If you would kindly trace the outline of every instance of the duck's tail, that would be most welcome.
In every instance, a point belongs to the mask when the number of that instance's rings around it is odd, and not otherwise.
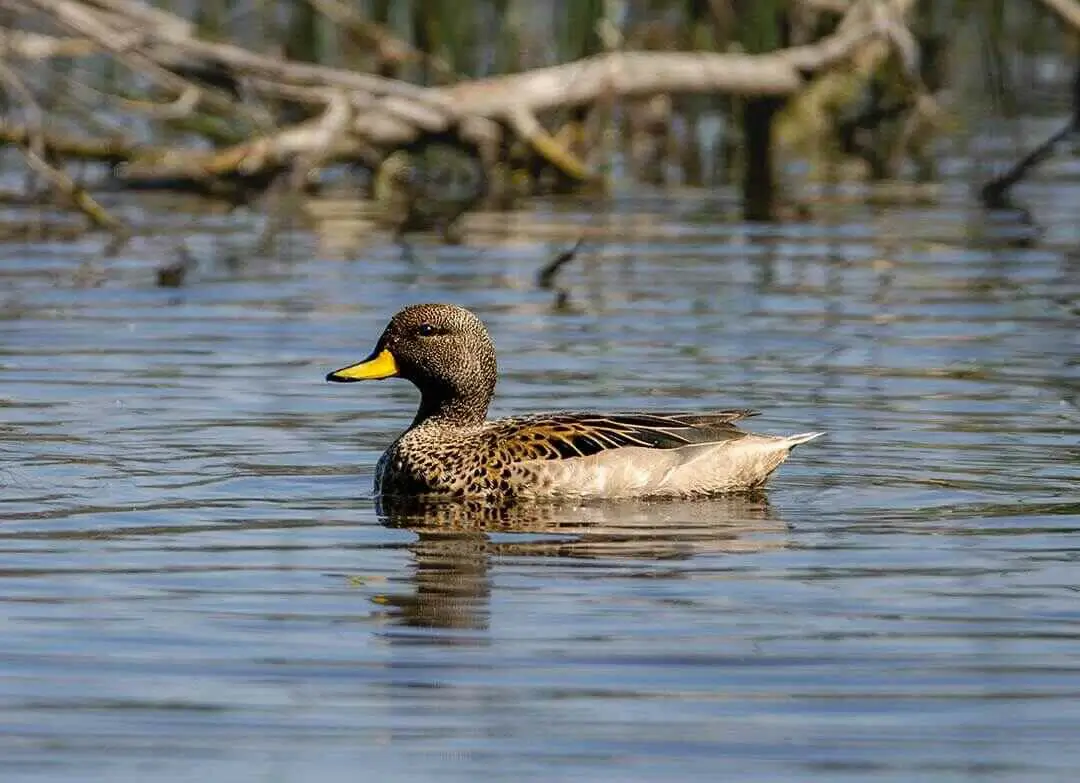
[[[825,432],[810,432],[785,437],[781,438],[782,444],[789,451],[795,447],[809,442],[818,438],[826,434]]]

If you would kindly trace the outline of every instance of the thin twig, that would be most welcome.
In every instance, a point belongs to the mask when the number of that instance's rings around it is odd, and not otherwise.
[[[555,286],[556,278],[561,268],[574,259],[585,241],[585,237],[581,236],[572,247],[559,253],[541,268],[537,276],[537,286],[545,290],[552,290]]]
[[[558,254],[541,269],[537,276],[537,283],[540,288],[546,290],[551,290],[555,292],[555,300],[553,306],[556,311],[565,311],[570,309],[570,292],[568,288],[557,285],[556,279],[560,270],[576,257],[585,240],[584,234],[575,243],[572,247]]]
[[[1008,190],[1023,179],[1029,171],[1052,156],[1058,144],[1078,131],[1071,119],[1070,122],[1025,156],[1007,172],[984,185],[980,192],[980,198],[984,206],[991,209],[1009,207]]]

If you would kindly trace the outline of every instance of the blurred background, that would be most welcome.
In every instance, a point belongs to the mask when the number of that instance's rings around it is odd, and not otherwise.
[[[719,771],[741,781],[1070,781],[1080,761],[1077,568],[1080,521],[1080,167],[1077,162],[1079,4],[1073,0],[714,0],[710,2],[248,0],[146,4],[133,0],[0,0],[0,749],[4,780],[179,780],[715,780]],[[501,376],[493,411],[760,408],[749,429],[773,433],[827,430],[827,437],[797,450],[763,494],[706,501],[494,509],[474,506],[386,507],[370,495],[375,460],[412,419],[417,394],[403,382],[327,386],[324,373],[367,355],[389,316],[405,304],[433,300],[467,305],[485,319],[498,347]]]
[[[147,233],[143,217],[122,217],[123,194],[198,194],[205,209],[252,206],[272,216],[263,246],[285,218],[309,225],[327,216],[355,218],[350,234],[431,232],[445,241],[460,242],[477,212],[514,210],[523,200],[549,194],[607,195],[633,187],[656,192],[695,189],[732,195],[742,216],[756,222],[815,217],[814,202],[847,184],[876,185],[874,199],[932,199],[945,167],[961,160],[972,192],[988,208],[1007,206],[1013,185],[1072,138],[1080,92],[1076,46],[1080,15],[1073,0],[1002,0],[919,3],[912,0],[738,0],[549,2],[347,2],[335,0],[145,4],[136,0],[6,0],[0,11],[5,44],[3,76],[6,202],[23,208],[46,200],[81,214],[83,223],[118,234]],[[51,214],[17,216],[2,231],[69,236],[80,227]],[[1015,160],[987,162],[977,146],[992,127],[995,138],[1012,147]],[[321,204],[295,205],[288,195],[325,196]]]

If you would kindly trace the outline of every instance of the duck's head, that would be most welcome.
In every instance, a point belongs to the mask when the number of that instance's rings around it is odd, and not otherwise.
[[[350,382],[398,377],[409,380],[420,390],[422,398],[417,423],[433,416],[439,416],[457,421],[483,420],[493,392],[497,375],[495,349],[486,329],[478,317],[464,308],[447,304],[421,304],[404,308],[389,321],[370,356],[362,361],[331,372],[325,377],[330,382]]]

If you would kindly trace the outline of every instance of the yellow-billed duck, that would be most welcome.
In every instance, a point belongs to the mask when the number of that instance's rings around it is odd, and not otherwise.
[[[445,303],[409,306],[392,317],[369,358],[327,374],[327,381],[348,382],[398,377],[411,381],[421,393],[419,408],[411,426],[385,451],[376,468],[375,489],[378,494],[508,498],[690,498],[760,488],[796,446],[821,436],[816,432],[783,437],[755,434],[738,429],[734,423],[757,413],[748,409],[707,412],[554,412],[485,420],[497,379],[496,350],[482,321],[467,309]]]

